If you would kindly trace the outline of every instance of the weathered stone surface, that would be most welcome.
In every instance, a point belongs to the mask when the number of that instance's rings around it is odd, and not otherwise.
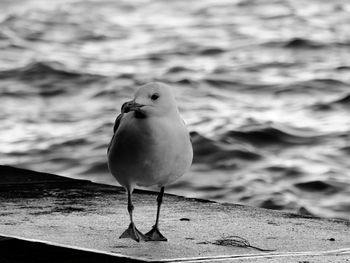
[[[203,200],[192,199],[171,195],[165,195],[161,212],[160,227],[163,234],[168,238],[168,242],[138,242],[128,239],[119,239],[119,235],[125,230],[129,223],[126,205],[126,195],[122,188],[92,183],[88,181],[75,180],[53,175],[0,166],[0,235],[39,240],[63,246],[68,246],[114,254],[116,259],[122,255],[149,260],[170,262],[174,261],[197,262],[205,261],[214,262],[219,259],[227,259],[223,262],[237,261],[262,262],[278,262],[283,256],[283,262],[313,261],[322,262],[335,262],[350,258],[350,222],[345,220],[335,220],[309,217],[288,213],[232,204],[224,204]],[[156,212],[156,193],[144,191],[135,191],[133,198],[135,209],[134,218],[139,231],[148,232],[154,223]],[[252,247],[238,247],[222,240],[229,236],[238,236],[246,239]],[[261,251],[253,247],[272,250],[267,252]]]

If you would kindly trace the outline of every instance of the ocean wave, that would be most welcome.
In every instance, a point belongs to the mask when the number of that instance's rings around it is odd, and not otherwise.
[[[271,174],[274,173],[282,174],[283,175],[279,177],[283,179],[288,178],[296,178],[305,175],[305,173],[298,167],[294,166],[288,167],[289,166],[275,165],[271,165],[265,168],[265,170]]]
[[[348,155],[350,155],[350,146],[345,146],[341,148],[341,152],[342,151]]]
[[[196,132],[191,132],[191,136],[194,152],[194,158],[193,163],[208,164],[214,168],[225,169],[234,168],[239,162],[244,161],[256,161],[261,159],[262,157],[259,153],[255,152],[250,149],[244,148],[241,144],[233,145],[210,139]]]
[[[311,106],[312,109],[318,111],[324,111],[333,110],[337,107],[334,106],[340,106],[349,107],[350,105],[350,94],[345,94],[333,100],[332,100],[324,102],[318,102],[312,105]]]
[[[312,40],[301,38],[294,38],[292,39],[287,41],[283,46],[286,48],[299,49],[301,48],[308,49],[323,48],[327,46],[326,44]]]
[[[207,47],[209,48],[204,48],[198,52],[199,55],[210,56],[218,55],[223,53],[227,51],[228,50],[222,49],[224,48],[214,47]]]
[[[350,44],[348,41],[336,41],[336,40],[325,42],[318,41],[310,39],[304,38],[295,37],[290,39],[284,40],[270,41],[263,44],[263,46],[270,47],[276,47],[288,49],[303,50],[315,50],[330,49],[336,47],[343,48],[341,47],[347,48]]]
[[[173,66],[168,68],[167,73],[172,74],[178,73],[189,72],[194,71],[191,69],[183,66],[179,66],[179,65],[177,66]]]
[[[2,96],[10,96],[12,97],[17,95],[20,97],[33,96],[37,95],[41,97],[51,97],[64,94],[69,91],[77,91],[81,88],[95,83],[99,83],[106,78],[103,76],[66,69],[66,68],[63,64],[56,62],[45,62],[42,61],[38,62],[33,62],[21,67],[0,71],[0,80],[10,82],[0,93]]]
[[[86,174],[88,175],[92,174],[96,176],[96,175],[101,174],[107,174],[109,173],[108,166],[106,161],[102,161],[100,162],[94,162],[86,167],[82,172],[82,174]]]
[[[313,144],[319,142],[322,137],[321,135],[294,129],[286,127],[275,127],[272,125],[252,125],[250,126],[244,127],[239,130],[232,130],[227,132],[222,136],[221,140],[234,139],[238,141],[244,141],[249,143],[253,145],[258,145],[265,146],[279,144],[281,145],[286,144],[292,145],[307,144]]]
[[[339,71],[346,71],[350,70],[350,66],[344,65],[340,65],[342,66],[338,66],[334,69],[336,70]]]
[[[343,188],[339,185],[336,185],[333,183],[325,181],[317,180],[313,180],[315,181],[309,181],[301,182],[294,184],[294,186],[301,190],[309,192],[316,192],[314,191],[321,192],[327,192],[327,194],[335,193],[340,192],[340,190]]]
[[[281,94],[285,93],[292,94],[309,94],[320,93],[324,94],[333,93],[345,92],[348,88],[348,83],[337,79],[327,78],[316,78],[314,79],[308,80],[290,83],[279,87],[273,92],[276,94]]]
[[[319,42],[314,40],[303,38],[296,37],[291,39],[281,40],[269,41],[263,44],[263,46],[268,47],[277,47],[289,49],[307,49],[305,50],[312,49],[320,49],[325,48],[330,45],[327,45],[329,44]]]
[[[215,88],[228,89],[232,91],[237,90],[235,91],[250,92],[265,92],[269,93],[279,88],[278,87],[277,85],[260,83],[248,80],[240,80],[236,78],[226,77],[228,76],[221,76],[224,74],[217,74],[216,70],[215,70],[214,74],[211,75],[202,79],[202,82],[208,84],[213,87]]]
[[[211,77],[209,78],[205,78],[203,81],[211,85],[219,88],[220,87],[229,87],[229,88],[246,86],[247,85],[239,81],[238,80],[221,77]]]
[[[244,70],[246,70],[252,72],[256,72],[262,70],[271,69],[269,68],[275,69],[279,69],[277,70],[283,69],[287,69],[295,67],[299,65],[299,63],[297,62],[289,62],[275,61],[271,61],[273,62],[269,62],[257,63],[253,65],[244,66]]]
[[[346,105],[349,106],[350,106],[350,94],[345,94],[347,95],[344,95],[338,99],[337,98],[334,102],[333,100],[333,103]]]
[[[87,78],[91,80],[98,78],[102,78],[99,76],[87,73],[83,73],[71,70],[65,69],[65,66],[62,64],[57,62],[41,61],[33,62],[21,67],[18,67],[13,69],[0,71],[0,79],[19,79],[27,81],[34,80],[39,80],[45,78],[52,78],[65,80],[69,80],[81,78]]]

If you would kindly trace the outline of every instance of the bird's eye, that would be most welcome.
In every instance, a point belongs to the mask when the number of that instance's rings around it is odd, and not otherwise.
[[[156,100],[159,98],[159,94],[156,93],[152,95],[151,98],[151,99],[155,101]]]

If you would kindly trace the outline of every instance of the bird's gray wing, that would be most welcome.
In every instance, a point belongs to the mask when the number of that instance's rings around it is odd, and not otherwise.
[[[111,146],[117,131],[120,124],[120,122],[123,116],[123,113],[122,113],[116,118],[115,123],[113,129],[113,135],[110,142],[108,146],[107,153],[108,154],[110,150],[110,148]]]
[[[126,108],[126,106],[128,103],[129,102],[125,102],[125,104],[124,102],[121,108],[121,114],[116,118],[115,123],[113,129],[113,135],[110,142],[108,147],[107,150],[107,154],[109,153],[110,149],[111,146],[117,131],[120,124],[120,122],[122,118]]]

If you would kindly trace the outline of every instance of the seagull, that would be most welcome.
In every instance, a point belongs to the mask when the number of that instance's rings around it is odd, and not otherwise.
[[[114,134],[112,138],[107,151],[108,159],[108,166],[111,173],[122,186],[126,189],[128,197],[128,205],[127,207],[130,218],[130,225],[122,234],[119,238],[130,238],[138,242],[141,240],[146,241],[168,241],[159,230],[159,216],[165,187],[173,182],[180,177],[190,168],[193,157],[193,151],[189,133],[184,122],[181,117],[178,110],[175,98],[169,86],[165,84],[156,82],[152,82],[142,86],[136,92],[133,100],[124,103],[121,108],[121,113],[116,119],[114,127]],[[157,211],[155,224],[150,231],[144,234],[137,229],[133,220],[133,213],[134,207],[132,203],[132,195],[133,191],[136,186],[143,186],[148,187],[157,185],[160,189],[157,199]]]

